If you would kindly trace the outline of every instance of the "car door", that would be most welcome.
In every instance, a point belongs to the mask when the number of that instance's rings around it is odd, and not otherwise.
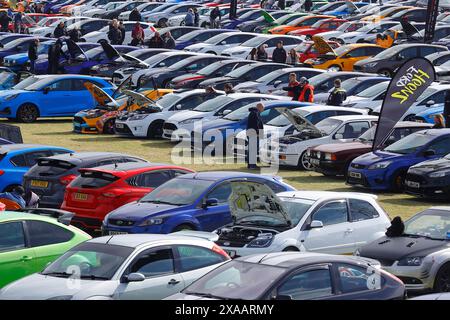
[[[145,280],[137,282],[127,282],[122,280],[114,295],[114,299],[131,300],[140,300],[144,299],[153,300],[159,300],[182,290],[185,286],[182,276],[175,271],[175,265],[173,248],[169,246],[161,246],[142,251],[129,265],[121,279],[132,273],[139,273],[145,276]]]
[[[12,221],[10,222],[6,222],[0,223],[0,288],[11,282],[24,277],[36,271],[34,259],[36,257],[33,249],[27,247],[27,243],[22,221]]]
[[[357,138],[371,127],[371,124],[367,121],[352,121],[354,122],[350,122],[346,123],[339,128],[336,132],[333,137],[334,140],[338,140],[341,142],[348,142],[353,141],[353,139]]]
[[[228,181],[224,181],[217,184],[211,188],[205,196],[200,203],[198,210],[195,216],[199,222],[203,231],[212,231],[230,222],[231,222],[231,215],[229,210],[228,199],[231,194],[231,185]],[[215,199],[217,201],[217,205],[211,206],[206,207],[205,204],[212,199]]]
[[[301,227],[300,240],[307,251],[322,253],[337,254],[349,254],[353,253],[354,244],[352,224],[348,221],[348,212],[347,201],[343,199],[327,201],[320,205],[318,209],[314,210]],[[311,225],[313,221],[320,221],[323,226],[313,228]]]
[[[42,100],[42,107],[40,108],[40,112],[41,116],[50,116],[55,115],[61,116],[68,115],[72,115],[76,112],[73,112],[74,106],[78,106],[78,102],[74,96],[72,92],[72,79],[62,79],[54,82],[50,84],[43,89]],[[93,98],[91,97],[91,98],[93,102]]]
[[[356,62],[365,58],[366,58],[365,54],[366,54],[365,48],[361,47],[362,48],[357,48],[352,50],[348,52],[339,59],[342,70],[347,71],[353,71],[353,66]]]

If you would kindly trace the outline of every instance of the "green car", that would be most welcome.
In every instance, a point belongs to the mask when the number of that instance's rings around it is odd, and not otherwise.
[[[34,273],[42,271],[50,261],[51,263],[74,246],[91,238],[88,234],[74,227],[59,222],[60,220],[47,216],[43,216],[36,214],[17,212],[0,212],[0,288],[14,281]]]
[[[256,27],[254,32],[267,34],[269,30],[275,27],[280,25],[284,25],[300,17],[308,15],[308,13],[293,13],[291,14],[285,15],[277,19],[272,21],[270,24],[260,28]],[[265,20],[270,20],[269,16],[263,14],[263,16],[267,19]]]

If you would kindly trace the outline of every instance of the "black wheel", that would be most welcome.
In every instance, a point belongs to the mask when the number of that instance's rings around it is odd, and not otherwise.
[[[148,129],[147,134],[147,138],[158,138],[162,136],[163,130],[163,121],[153,121],[155,122],[151,123]]]
[[[6,187],[3,191],[4,192],[11,192],[17,187],[21,185],[10,185]]]
[[[400,192],[403,191],[404,186],[404,182],[406,174],[405,172],[397,172],[391,182],[391,187],[392,191],[396,192]]]
[[[110,119],[105,122],[103,128],[103,133],[106,134],[114,134],[115,132],[115,121],[114,119]]]
[[[306,151],[304,151],[301,155],[299,159],[298,167],[302,170],[308,170],[308,172],[312,168],[310,163],[309,162],[306,157]]]
[[[209,51],[205,53],[216,55],[218,55],[216,53],[212,51]]]
[[[291,247],[287,247],[282,250],[284,252],[297,252],[300,250],[296,247],[290,246]]]
[[[186,230],[194,230],[196,229],[192,226],[188,224],[182,224],[174,228],[172,232],[176,232]]]
[[[180,22],[180,26],[185,26],[185,21],[184,20]]]
[[[416,120],[416,116],[415,114],[411,114],[407,116],[406,116],[403,121],[414,121]]]
[[[435,282],[434,285],[434,291],[437,292],[450,292],[450,263],[447,263],[440,268],[436,276]]]
[[[36,121],[39,116],[39,111],[37,107],[33,104],[29,103],[26,103],[19,107],[19,108],[16,115],[18,121],[26,123],[31,123],[35,121]]]
[[[388,77],[392,77],[392,72],[390,70],[386,69],[383,69],[378,72],[381,75]]]

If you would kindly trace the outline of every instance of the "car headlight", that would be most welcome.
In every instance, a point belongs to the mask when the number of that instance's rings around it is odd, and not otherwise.
[[[368,168],[369,170],[384,169],[388,167],[392,162],[393,161],[382,161],[369,166]]]
[[[71,295],[60,295],[62,296],[57,296],[47,299],[48,300],[71,300],[73,296]]]
[[[161,218],[150,218],[143,221],[143,222],[138,225],[139,226],[144,226],[159,225],[163,223],[163,219]]]
[[[327,160],[331,160],[329,161],[334,160],[332,161],[336,160],[336,155],[332,153],[324,153],[324,159]]]
[[[450,170],[447,170],[443,171],[439,171],[430,173],[429,176],[431,178],[437,178],[444,177],[448,175],[450,175]]]
[[[179,122],[179,124],[188,124],[193,123],[197,121],[201,120],[201,118],[190,118],[192,119],[187,119]]]
[[[279,152],[286,152],[287,150],[287,146],[282,145],[280,146],[279,147]]]
[[[399,260],[398,265],[401,266],[420,266],[422,263],[424,257],[406,257],[406,258]]]
[[[363,64],[368,68],[372,68],[376,66],[377,64],[377,62],[371,62],[373,63],[369,63]]]
[[[252,248],[260,248],[267,247],[273,242],[274,236],[275,235],[271,234],[267,233],[268,234],[261,234],[256,238],[249,243],[247,247]]]
[[[14,99],[20,94],[12,94],[14,95],[9,95],[4,98],[5,101],[9,101]]]
[[[147,117],[149,115],[147,114],[140,114],[138,115],[134,115],[132,116],[127,120],[132,121],[141,120]]]
[[[231,55],[239,55],[244,54],[247,52],[245,51],[236,51],[231,53],[233,54]]]

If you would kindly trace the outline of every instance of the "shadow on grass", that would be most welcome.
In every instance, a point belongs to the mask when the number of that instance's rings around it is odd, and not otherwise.
[[[72,118],[48,118],[46,119],[39,119],[35,122],[29,124],[16,121],[13,120],[1,119],[0,122],[1,123],[16,125],[27,125],[46,124],[65,123],[72,123]]]

